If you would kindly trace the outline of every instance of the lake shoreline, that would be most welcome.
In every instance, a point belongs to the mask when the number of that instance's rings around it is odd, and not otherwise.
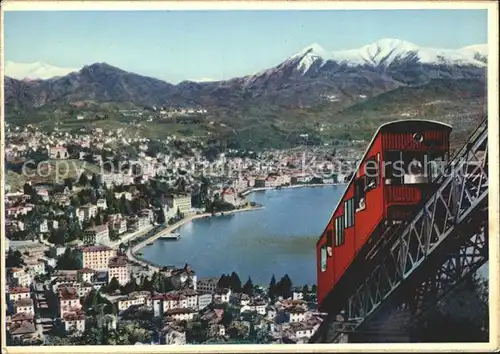
[[[188,224],[194,219],[208,218],[221,215],[220,211],[215,215],[208,213],[193,216],[182,220],[161,233],[178,231],[182,225],[181,239],[172,243],[156,242],[152,246],[153,237],[135,246],[133,259],[155,270],[160,269],[164,266],[180,266],[187,262],[201,275],[206,276],[227,272],[227,264],[240,264],[237,271],[245,276],[251,276],[252,280],[268,282],[267,274],[294,274],[294,278],[300,283],[311,283],[313,275],[304,275],[303,269],[311,269],[310,273],[313,274],[314,266],[314,252],[304,251],[314,249],[314,240],[312,246],[300,247],[300,252],[294,249],[293,236],[289,239],[288,234],[296,234],[298,229],[303,229],[304,221],[295,227],[288,227],[301,219],[313,224],[319,230],[331,212],[331,198],[340,197],[343,188],[338,184],[320,184],[318,185],[302,185],[290,186],[295,192],[282,192],[275,188],[266,188],[261,190],[272,190],[268,193],[256,193],[249,196],[248,200],[264,206],[224,212],[224,215],[230,215],[238,212],[265,209],[269,211],[260,214],[240,216],[236,218],[216,218],[212,220],[206,219],[200,224]],[[270,231],[271,243],[264,247],[250,241],[251,248],[232,251],[236,245],[243,245],[246,241],[235,241],[242,237],[253,239],[252,235],[267,236]],[[225,257],[213,259],[213,254],[228,249]],[[196,240],[192,235],[191,227],[203,237]],[[277,267],[273,260],[276,256],[282,260]],[[308,253],[307,257],[296,258],[295,254]],[[316,206],[305,210],[300,206],[306,206],[310,203]],[[236,229],[226,228],[225,225],[235,225],[239,225]],[[262,258],[263,263],[253,264],[254,260]],[[310,230],[308,226],[303,233],[310,235]],[[259,280],[261,269],[263,265],[262,274],[266,274]],[[290,247],[290,251],[284,251],[285,247]],[[292,206],[291,211],[284,211]],[[283,236],[283,242],[278,240]],[[188,256],[194,253],[198,256]],[[207,229],[200,232],[200,228]]]
[[[324,183],[322,184],[300,184],[287,186],[273,187],[265,187],[251,188],[242,192],[240,195],[245,196],[255,192],[261,191],[272,190],[286,189],[301,188],[307,188],[305,187],[313,188],[322,187],[337,186],[348,185],[345,183]]]
[[[153,235],[147,239],[132,247],[130,254],[131,258],[135,261],[139,261],[138,260],[135,254],[139,250],[166,233],[174,232],[186,224],[194,220],[198,219],[209,218],[234,214],[240,212],[252,211],[257,210],[261,210],[265,208],[262,206],[256,206],[254,207],[250,207],[228,211],[223,212],[198,214],[185,218]],[[159,266],[148,261],[147,263],[155,266]],[[144,261],[143,258],[139,260]]]

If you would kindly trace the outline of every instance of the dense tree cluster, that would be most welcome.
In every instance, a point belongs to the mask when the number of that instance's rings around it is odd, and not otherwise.
[[[66,248],[65,252],[57,258],[57,264],[56,268],[62,270],[76,270],[81,268],[81,266],[78,255],[78,251],[74,249],[72,251],[70,247]]]
[[[240,279],[236,272],[233,272],[229,275],[222,274],[220,278],[217,286],[220,288],[228,288],[232,290],[234,292],[241,292],[242,286],[241,280]]]
[[[276,280],[274,275],[273,273],[269,286],[269,296],[272,298],[280,297],[281,296],[285,298],[290,297],[292,293],[292,287],[293,285],[291,280],[287,273],[281,278],[279,282],[276,282]]]
[[[6,267],[20,267],[24,265],[24,261],[22,259],[22,254],[17,250],[14,251],[10,248],[9,248],[6,259]]]

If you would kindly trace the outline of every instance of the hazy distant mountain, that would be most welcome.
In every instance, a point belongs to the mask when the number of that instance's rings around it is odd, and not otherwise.
[[[5,75],[15,79],[22,80],[43,80],[52,78],[57,77],[64,76],[70,73],[75,72],[81,70],[78,68],[63,68],[54,66],[40,62],[30,63],[18,63],[10,61],[5,61]]]
[[[100,102],[129,102],[154,105],[174,104],[180,105],[236,106],[242,102],[257,102],[287,106],[307,106],[327,100],[340,102],[375,96],[402,86],[422,85],[434,79],[481,79],[485,77],[487,62],[487,45],[475,45],[455,50],[447,49],[422,48],[408,42],[396,39],[382,39],[361,48],[329,52],[317,44],[313,44],[291,56],[277,66],[252,75],[223,81],[185,81],[175,85],[160,80],[131,73],[104,63],[93,64],[61,77],[32,81],[19,81],[15,79],[24,75],[19,68],[17,75],[9,75],[15,66],[6,69],[6,91],[6,101],[8,105],[20,107],[37,107],[50,103],[90,100]],[[58,75],[68,69],[59,68],[48,70],[42,75],[42,69],[33,67],[33,72],[39,76]]]
[[[38,107],[53,102],[61,102],[68,103],[78,101],[117,102],[131,102],[147,104],[154,104],[165,99],[173,85],[160,80],[131,73],[104,63],[96,63],[82,68],[80,71],[74,72],[62,77],[35,81],[20,81],[10,78],[6,78],[6,103],[18,106],[33,106]]]

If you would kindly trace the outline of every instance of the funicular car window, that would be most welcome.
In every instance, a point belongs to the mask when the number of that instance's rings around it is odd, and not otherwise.
[[[404,171],[403,182],[405,184],[411,184],[428,183],[428,177],[426,174],[426,170],[424,167],[426,163],[427,157],[426,152],[418,151],[402,151],[402,158]]]
[[[379,168],[377,161],[375,157],[370,157],[366,162],[365,166],[366,186],[366,190],[368,191],[377,187],[378,184]]]
[[[359,178],[358,178],[355,183],[355,195],[356,211],[359,211],[365,209],[366,205],[366,180],[364,176]]]
[[[402,161],[401,151],[389,150],[385,152],[384,166],[385,170],[385,184],[396,185],[403,183],[404,170],[403,166]]]
[[[345,228],[348,228],[354,225],[354,215],[355,211],[354,206],[354,198],[350,198],[352,199],[347,200],[344,202],[344,206]]]
[[[327,247],[323,246],[320,251],[321,255],[321,270],[322,272],[326,271],[327,265],[327,253],[326,248]]]
[[[426,172],[428,176],[428,181],[431,182],[443,172],[447,162],[447,156],[446,152],[442,151],[437,151],[435,152],[429,152],[427,156],[428,156],[426,164],[427,168]]]

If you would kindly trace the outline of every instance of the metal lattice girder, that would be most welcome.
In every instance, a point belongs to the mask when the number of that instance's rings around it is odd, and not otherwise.
[[[355,319],[358,326],[375,313],[382,303],[388,300],[396,291],[401,289],[419,273],[426,272],[436,272],[436,268],[426,269],[432,264],[444,259],[445,269],[450,269],[449,254],[470,244],[471,235],[480,234],[481,221],[487,219],[487,213],[481,213],[475,222],[476,215],[487,208],[488,182],[487,149],[487,124],[486,119],[464,147],[436,181],[439,185],[438,189],[413,219],[406,223],[380,263],[366,280],[348,300],[348,319]],[[463,226],[467,233],[458,232]],[[442,275],[447,273],[437,272]]]
[[[430,307],[445,296],[466,277],[475,272],[488,261],[488,230],[487,226],[482,226],[479,232],[474,234],[453,253],[447,256],[444,261],[430,277],[415,290],[414,307],[415,305],[414,322],[418,321],[420,316]]]

